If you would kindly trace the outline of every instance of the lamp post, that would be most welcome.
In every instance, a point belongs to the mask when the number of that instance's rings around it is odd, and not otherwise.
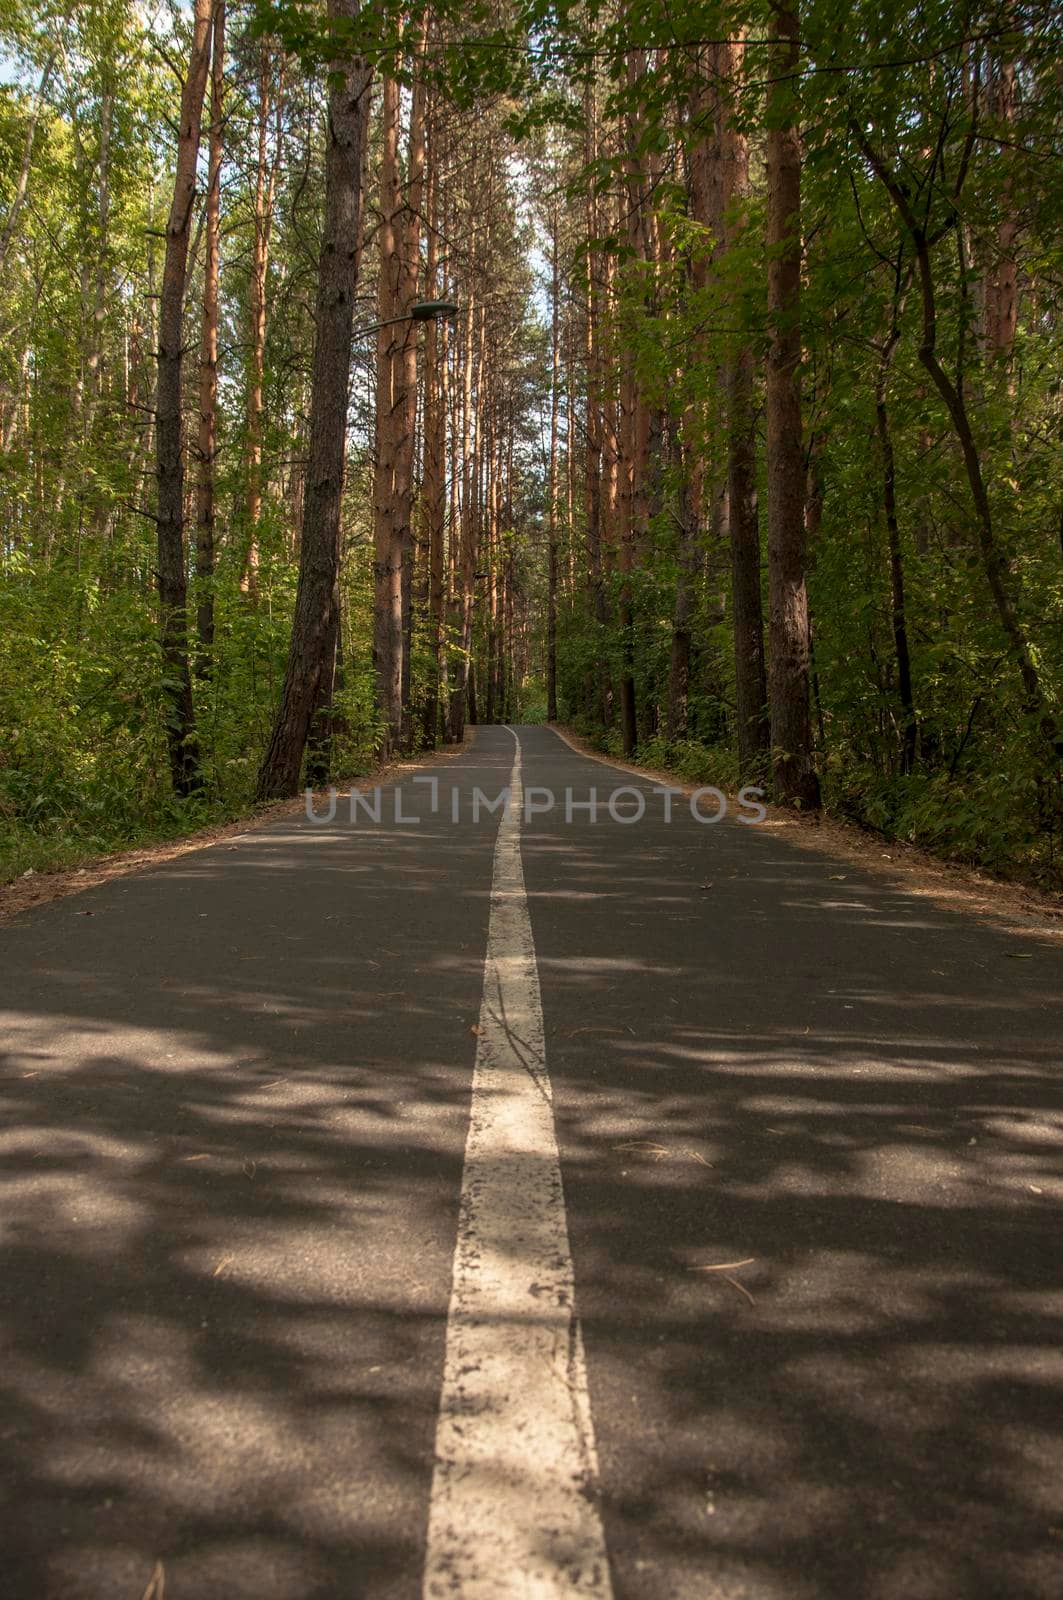
[[[407,321],[420,322],[435,322],[452,319],[457,316],[460,308],[457,304],[445,301],[423,301],[413,303],[405,314],[370,324],[355,330],[353,337],[358,338],[378,331],[382,328]]]

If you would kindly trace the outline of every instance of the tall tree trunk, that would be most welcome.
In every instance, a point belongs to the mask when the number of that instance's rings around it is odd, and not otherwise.
[[[804,477],[800,383],[801,163],[797,77],[799,69],[799,20],[793,0],[772,0],[769,26],[772,79],[768,95],[767,180],[768,309],[771,318],[766,391],[768,482],[768,534],[771,650],[770,673],[771,742],[775,800],[813,810],[819,805],[819,785],[813,764],[809,690],[809,628],[805,560]]]
[[[678,558],[676,593],[673,611],[665,730],[669,740],[680,740],[687,736],[689,729],[689,688],[697,575],[700,566],[699,553],[697,499],[694,484],[699,465],[681,447],[677,452],[681,461],[681,483],[677,516]]]
[[[620,455],[618,479],[620,585],[618,599],[621,669],[619,684],[621,738],[624,754],[631,756],[636,749],[638,734],[634,664],[634,620],[632,586],[636,546],[644,529],[650,430],[650,418],[636,378],[633,349],[625,348],[621,358],[620,406]],[[643,211],[645,200],[641,181],[640,142],[641,129],[636,114],[629,111],[626,128],[626,230],[628,246],[635,258],[646,259]],[[645,68],[645,51],[629,51],[627,61],[627,87],[633,92]]]
[[[424,361],[423,466],[421,497],[423,536],[427,547],[428,587],[428,683],[424,700],[422,735],[426,747],[433,748],[439,740],[439,708],[443,619],[446,591],[445,552],[446,437],[448,334],[446,323],[441,330],[434,319],[427,325]],[[428,184],[428,229],[425,274],[426,299],[435,299],[439,291],[439,164],[433,139],[431,173]]]
[[[378,709],[382,724],[382,751],[385,755],[404,741],[405,697],[409,679],[404,623],[408,610],[417,378],[416,325],[404,319],[416,297],[424,166],[424,81],[419,73],[411,99],[409,165],[406,193],[403,197],[399,160],[401,89],[396,79],[384,81],[380,191],[381,221],[378,237],[380,272],[378,315],[382,325],[378,337],[376,408],[376,459],[374,481],[374,661]]]
[[[727,477],[728,528],[731,555],[733,636],[735,667],[736,725],[740,776],[747,781],[762,781],[767,775],[770,738],[765,661],[759,513],[756,484],[756,442],[753,351],[746,338],[734,337],[726,359]],[[748,230],[749,160],[747,138],[736,124],[734,103],[744,65],[744,43],[738,42],[721,46],[721,70],[727,90],[722,129],[725,249],[739,249]]]
[[[404,336],[398,356],[399,370],[397,397],[401,404],[395,479],[403,579],[400,678],[400,739],[405,750],[414,746],[410,699],[411,692],[413,519],[418,383],[418,325],[410,320],[401,327]],[[424,69],[428,21],[425,17],[414,55],[414,80],[411,96],[406,181],[402,221],[399,299],[401,313],[407,315],[418,297],[421,263],[422,218],[425,200],[427,82]]]
[[[272,160],[268,148],[269,126],[272,108],[273,57],[268,43],[260,46],[257,127],[257,156],[253,224],[252,256],[249,293],[250,349],[248,362],[246,416],[246,483],[244,557],[241,588],[252,597],[256,593],[259,561],[259,530],[261,519],[263,483],[262,467],[265,411],[264,391],[267,324],[267,293],[274,193],[280,154],[283,101],[283,79],[278,83],[276,95],[276,137]]]
[[[589,590],[596,644],[600,642],[606,608],[602,556],[603,530],[602,499],[603,447],[603,380],[599,332],[600,312],[599,255],[592,245],[598,234],[598,205],[593,185],[587,185],[585,222],[587,289],[585,320],[586,395],[585,402],[585,508]],[[593,83],[588,82],[584,91],[584,158],[588,168],[597,157],[595,94]],[[603,711],[606,666],[600,651],[596,651],[594,676],[585,689],[586,708],[592,714]],[[569,437],[570,454],[575,442]]]
[[[690,677],[696,592],[703,553],[701,526],[705,493],[703,407],[692,403],[685,406],[680,429],[670,429],[670,449],[678,471],[680,485],[677,516],[677,566],[665,725],[668,738],[675,741],[688,735]],[[718,252],[721,217],[718,138],[712,149],[703,131],[710,118],[718,124],[715,109],[719,94],[713,46],[713,65],[707,75],[699,59],[696,84],[691,93],[687,115],[689,139],[685,152],[690,216],[711,231],[712,249],[696,247],[689,258],[687,269],[690,283],[696,294],[704,291],[709,277],[709,265]],[[703,338],[696,337],[692,364],[704,363]]]
[[[27,197],[29,181],[33,166],[33,155],[36,133],[44,103],[44,99],[59,53],[54,51],[47,58],[41,74],[24,142],[22,157],[13,195],[0,237],[0,272],[3,268]]]
[[[467,307],[465,336],[462,349],[462,418],[460,546],[456,567],[452,622],[452,632],[458,640],[458,651],[451,665],[448,719],[448,735],[450,742],[459,743],[463,738],[470,656],[476,544],[473,516],[473,467],[474,463],[473,402],[474,341],[477,307],[473,294],[469,294]]]
[[[1018,294],[1018,273],[1016,246],[1019,228],[1018,211],[1013,175],[1015,151],[1002,142],[998,158],[1007,165],[1000,200],[1001,214],[997,229],[995,260],[985,290],[985,321],[989,354],[997,362],[1005,364],[1011,359],[1017,326]],[[1006,61],[994,61],[991,66],[991,110],[1008,137],[1014,138],[1013,127],[1016,113],[1017,77],[1014,63]]]
[[[161,641],[166,674],[167,734],[172,783],[178,795],[189,795],[198,785],[198,753],[187,643],[187,584],[184,531],[184,475],[181,404],[183,357],[183,311],[191,217],[196,193],[196,173],[203,105],[209,61],[212,0],[195,0],[189,68],[182,90],[174,194],[167,225],[165,257],[159,311],[158,379],[156,400],[157,564]]]
[[[97,216],[99,235],[96,248],[93,301],[85,370],[85,384],[88,402],[82,421],[84,436],[88,440],[101,396],[104,335],[107,306],[107,288],[111,191],[111,138],[114,96],[109,80],[103,87],[100,104],[98,173],[98,207]]]
[[[198,454],[196,510],[196,573],[198,590],[197,629],[200,655],[199,671],[209,673],[214,640],[215,502],[215,460],[217,441],[218,329],[220,254],[220,191],[223,148],[224,70],[226,0],[214,0],[211,88],[211,107],[200,362]]]
[[[560,222],[557,202],[555,198],[551,215],[551,397],[548,496],[548,553],[547,656],[546,662],[547,716],[549,722],[558,721],[557,682],[557,613],[558,561],[559,359],[559,302],[560,288],[559,265],[559,230]]]
[[[374,610],[373,653],[377,706],[382,728],[380,753],[386,758],[399,740],[401,722],[402,612],[402,536],[396,521],[401,512],[396,499],[396,457],[404,408],[401,395],[395,392],[403,374],[398,356],[409,330],[395,321],[400,316],[401,242],[401,187],[399,163],[401,89],[397,80],[387,76],[383,82],[381,122],[380,221],[377,236],[379,271],[377,314],[382,325],[377,336],[376,405],[376,440],[373,509],[374,551]]]
[[[899,696],[903,713],[900,756],[901,772],[907,775],[914,769],[918,729],[915,709],[908,635],[903,557],[896,499],[895,457],[887,401],[887,383],[892,358],[901,336],[897,321],[900,309],[899,292],[894,302],[893,325],[890,335],[880,351],[875,388],[876,428],[881,456],[883,511],[887,534],[891,590],[891,614]]]
[[[348,386],[361,227],[362,174],[372,70],[365,62],[347,60],[333,64],[325,161],[325,218],[319,269],[309,431],[309,446],[300,547],[300,565],[290,650],[280,707],[257,783],[260,800],[293,794],[298,786],[304,750],[322,684],[332,674],[336,635],[336,597],[340,558],[340,526],[346,442]],[[329,0],[329,17],[351,21],[358,15],[358,0]]]

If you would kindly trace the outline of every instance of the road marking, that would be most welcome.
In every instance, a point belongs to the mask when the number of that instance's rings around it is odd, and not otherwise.
[[[495,850],[485,971],[450,1306],[423,1589],[425,1600],[446,1596],[475,1600],[608,1600],[612,1592],[597,1495],[598,1470],[581,1333],[574,1309],[574,1282],[545,1050],[540,990],[521,859],[520,820],[523,808],[520,740],[510,779],[511,805],[500,824]]]

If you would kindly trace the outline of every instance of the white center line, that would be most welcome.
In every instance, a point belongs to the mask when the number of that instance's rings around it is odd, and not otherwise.
[[[574,1305],[574,1281],[545,1050],[541,997],[519,845],[523,805],[520,740],[510,778],[511,804],[500,823],[495,850],[487,951],[450,1307],[423,1590],[425,1600],[446,1596],[480,1600],[610,1600],[612,1592],[597,1495],[598,1472],[582,1339]]]

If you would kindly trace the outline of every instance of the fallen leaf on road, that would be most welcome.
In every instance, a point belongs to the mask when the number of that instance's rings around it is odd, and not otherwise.
[[[689,1270],[711,1272],[725,1272],[735,1270],[746,1265],[753,1264],[756,1258],[746,1258],[739,1261],[735,1261],[718,1264],[698,1265],[694,1266]]]
[[[483,1036],[484,1030],[480,1025],[473,1025],[470,1029],[471,1033],[476,1036]]]
[[[614,1148],[625,1153],[646,1155],[659,1160],[667,1156],[668,1152],[667,1147],[655,1141],[647,1139],[637,1139],[623,1142]]]
[[[157,1561],[147,1587],[143,1593],[142,1600],[165,1600],[165,1573],[162,1561]]]
[[[572,1037],[587,1033],[618,1033],[623,1031],[620,1026],[601,1024],[599,1025],[590,1025],[560,1030],[563,1036]]]
[[[235,1259],[231,1254],[221,1259],[213,1271],[212,1276],[216,1279],[223,1274],[226,1269]]]
[[[847,881],[847,874],[829,874],[830,881]]]
[[[254,1160],[246,1159],[241,1166],[244,1173],[249,1179],[253,1179],[257,1170],[257,1164]]]

